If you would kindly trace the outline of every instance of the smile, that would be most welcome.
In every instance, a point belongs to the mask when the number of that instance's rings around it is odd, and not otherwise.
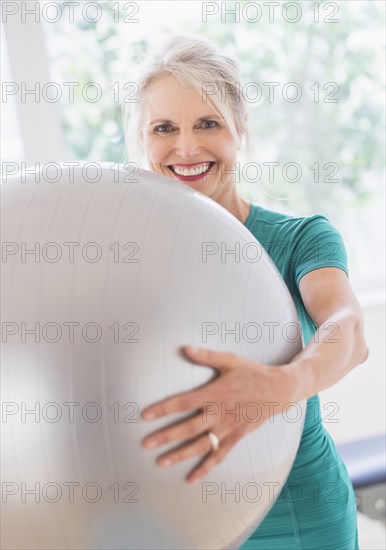
[[[173,165],[167,166],[179,179],[191,181],[193,179],[197,179],[201,178],[209,172],[215,163],[213,162],[206,162],[202,163],[198,163],[189,165]]]

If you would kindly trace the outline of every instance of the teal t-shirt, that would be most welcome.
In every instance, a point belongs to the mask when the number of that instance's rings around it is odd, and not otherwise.
[[[334,443],[322,424],[319,396],[315,395],[307,400],[306,418],[297,456],[288,478],[278,498],[261,524],[239,549],[244,550],[354,550],[358,549],[356,506],[354,491],[345,466],[337,453]],[[278,213],[251,203],[250,213],[244,224],[265,249],[285,281],[294,301],[302,330],[305,346],[311,340],[317,329],[305,307],[299,290],[299,283],[302,277],[313,270],[325,267],[335,267],[343,270],[348,276],[347,255],[343,241],[338,231],[324,216],[295,217]],[[331,420],[337,420],[333,405],[327,412]]]

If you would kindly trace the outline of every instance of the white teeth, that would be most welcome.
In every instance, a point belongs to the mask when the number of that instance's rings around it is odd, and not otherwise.
[[[210,163],[204,163],[200,165],[193,168],[184,168],[173,166],[173,170],[179,175],[186,176],[195,176],[200,174],[208,170]]]

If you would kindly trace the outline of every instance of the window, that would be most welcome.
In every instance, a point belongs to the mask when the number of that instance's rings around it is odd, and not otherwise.
[[[248,100],[251,127],[255,136],[256,154],[254,159],[239,157],[240,191],[244,197],[272,209],[299,215],[325,214],[342,233],[348,249],[352,283],[358,288],[383,286],[384,268],[384,150],[384,3],[356,1],[336,2],[297,2],[300,12],[281,3],[272,14],[264,3],[259,3],[260,13],[243,3],[222,2],[211,8],[218,11],[204,13],[204,3],[196,2],[168,2],[147,1],[134,3],[101,2],[98,9],[90,3],[86,13],[82,7],[74,7],[74,21],[70,22],[68,2],[57,2],[61,7],[60,17],[47,7],[43,20],[46,48],[52,80],[60,84],[64,95],[58,103],[66,144],[73,159],[123,162],[126,158],[120,106],[125,96],[124,83],[130,81],[130,68],[160,34],[187,32],[209,38],[226,54],[238,59],[242,73],[242,92]],[[11,97],[3,107],[5,136],[10,137],[10,144],[3,152],[3,159],[22,159],[22,151],[19,131],[14,122],[14,103]],[[73,99],[69,98],[70,91],[67,83],[72,83]]]

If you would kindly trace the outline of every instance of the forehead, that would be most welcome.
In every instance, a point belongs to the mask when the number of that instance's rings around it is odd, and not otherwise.
[[[167,75],[158,78],[150,84],[145,97],[145,109],[147,118],[151,119],[158,117],[167,118],[173,120],[173,116],[177,117],[189,115],[195,119],[199,116],[203,116],[211,114],[218,114],[216,109],[210,101],[202,95],[200,91],[192,87],[179,82],[176,78],[171,75]]]

